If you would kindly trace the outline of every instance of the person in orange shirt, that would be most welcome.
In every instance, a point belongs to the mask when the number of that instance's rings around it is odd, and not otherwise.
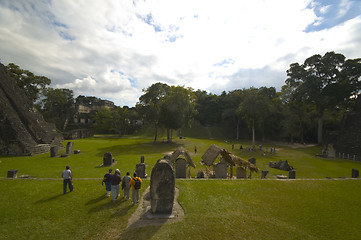
[[[141,187],[141,183],[142,181],[139,177],[138,178],[136,173],[133,174],[134,177],[130,179],[130,184],[132,188],[132,193],[133,205],[137,204],[139,201],[139,191]]]

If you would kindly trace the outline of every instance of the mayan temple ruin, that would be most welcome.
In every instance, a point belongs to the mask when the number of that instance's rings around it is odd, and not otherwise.
[[[32,103],[27,97],[24,92],[9,75],[4,65],[0,64],[0,148],[0,155],[34,155],[51,151],[50,147],[55,145],[60,146],[63,139],[62,134],[57,133],[54,125],[45,122],[41,114],[34,108]]]

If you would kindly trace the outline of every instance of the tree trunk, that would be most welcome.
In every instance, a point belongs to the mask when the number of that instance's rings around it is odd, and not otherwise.
[[[252,120],[252,140],[253,148],[255,148],[255,131],[254,124],[254,120]]]
[[[171,129],[167,128],[167,143],[171,142],[170,141],[170,130]]]
[[[157,123],[154,124],[155,129],[154,142],[158,141],[157,140]]]
[[[239,128],[240,118],[237,119],[236,133],[236,140],[239,140]]]
[[[318,117],[318,131],[317,129],[318,133],[317,137],[318,141],[318,144],[321,145],[323,141],[323,135],[322,137],[323,127],[323,115],[321,112]]]
[[[300,143],[302,143],[303,145],[304,141],[304,131],[303,126],[301,121],[300,126]]]

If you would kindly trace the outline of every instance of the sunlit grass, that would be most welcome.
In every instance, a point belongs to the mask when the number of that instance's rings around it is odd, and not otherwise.
[[[327,178],[351,177],[352,168],[361,169],[361,163],[339,159],[326,159],[315,156],[322,151],[319,146],[294,149],[292,146],[263,143],[263,151],[248,152],[244,149],[252,144],[247,141],[233,141],[189,138],[175,139],[173,143],[153,143],[153,138],[118,138],[114,136],[96,136],[92,138],[74,140],[74,149],[79,149],[82,153],[64,158],[59,157],[51,158],[49,153],[30,157],[0,157],[0,176],[5,178],[8,170],[16,169],[19,175],[28,175],[44,180],[0,179],[0,239],[112,239],[120,237],[142,239],[293,239],[359,239],[361,226],[359,219],[361,204],[359,205],[361,180],[323,180]],[[156,161],[180,146],[185,147],[190,153],[196,165],[196,169],[191,169],[192,180],[175,180],[180,192],[179,200],[186,213],[184,220],[175,224],[149,227],[140,229],[125,230],[128,219],[135,210],[130,201],[119,201],[114,204],[106,196],[100,180],[109,168],[102,166],[104,152],[111,152],[117,163],[113,168],[119,168],[123,176],[128,171],[133,172],[142,155],[145,157],[146,171],[149,176]],[[268,168],[269,161],[287,160],[296,170],[296,179],[321,179],[319,180],[306,180],[284,181],[260,180],[260,172],[252,175],[252,180],[195,180],[198,171],[206,168],[200,164],[202,156],[211,144],[215,144],[245,159],[255,157],[260,170],[269,169],[269,179],[275,179],[277,174],[288,175],[288,172]],[[71,165],[74,176],[74,192],[63,196],[60,175],[66,165]],[[276,147],[276,154],[269,154],[270,146]],[[144,181],[143,190],[149,185],[149,181]],[[197,145],[197,153],[193,152]],[[243,149],[238,149],[241,144]],[[43,179],[51,178],[56,180]]]

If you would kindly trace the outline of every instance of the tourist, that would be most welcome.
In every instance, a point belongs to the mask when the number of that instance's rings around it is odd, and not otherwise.
[[[141,182],[142,182],[140,178],[139,177],[138,178],[136,173],[135,172],[132,179],[131,177],[130,184],[132,187],[132,193],[133,205],[137,204],[139,201],[139,190],[141,187]]]
[[[102,187],[105,182],[106,192],[106,196],[109,197],[111,193],[111,183],[112,169],[109,169],[109,172],[105,174],[103,179],[102,182]]]
[[[194,151],[196,155],[197,152],[197,147],[195,145]]]
[[[128,173],[127,171],[126,176],[123,177],[122,184],[122,188],[124,192],[124,199],[125,197],[128,201],[130,198],[130,181],[131,179],[129,171]]]
[[[70,166],[67,165],[65,170],[62,172],[63,184],[63,194],[66,194],[67,192],[67,185],[69,185],[69,189],[71,193],[73,190],[72,177],[72,173],[70,169]]]
[[[113,203],[119,196],[121,177],[119,169],[116,169],[115,172],[116,173],[111,176],[111,185],[112,199]]]

